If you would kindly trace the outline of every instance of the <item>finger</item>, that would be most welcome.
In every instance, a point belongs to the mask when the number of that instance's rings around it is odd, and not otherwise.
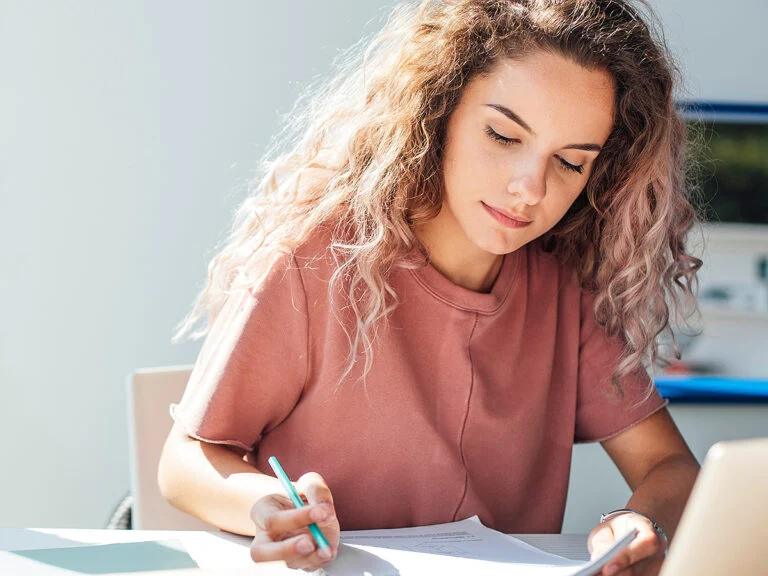
[[[253,541],[250,548],[250,554],[253,562],[276,561],[283,561],[293,563],[299,562],[303,558],[307,557],[315,551],[315,544],[311,537],[307,534],[298,535],[284,540],[274,541],[270,540],[267,534],[261,533],[256,536]]]
[[[326,537],[329,538],[330,543],[330,536],[334,534],[338,534],[340,532],[340,528],[338,519],[332,509],[331,509],[330,513],[324,521],[316,522],[318,526]],[[326,505],[317,505],[324,509],[326,508]]]
[[[659,542],[656,534],[652,528],[644,526],[636,526],[638,529],[638,534],[627,547],[618,553],[603,569],[603,573],[607,576],[617,576],[623,569],[627,568],[655,555],[659,550]]]
[[[325,507],[330,511],[330,515],[324,520],[317,523],[319,527],[331,545],[334,556],[338,548],[340,533],[340,529],[338,520],[336,516],[332,493],[320,473],[310,472],[300,477],[296,483],[297,487],[306,498],[308,502],[313,505]]]
[[[286,563],[289,568],[305,570],[306,571],[313,571],[328,565],[333,559],[332,551],[328,548],[322,549],[316,547],[315,551],[308,555],[303,557],[299,557],[287,562]]]
[[[652,574],[658,574],[662,565],[664,557],[657,557],[647,558],[629,566],[623,569],[613,576],[632,576]]]
[[[300,477],[296,484],[297,489],[306,496],[309,504],[327,504],[333,507],[333,499],[330,490],[321,475],[315,472],[309,472]]]
[[[294,535],[300,532],[306,532],[309,525],[313,523],[327,523],[329,518],[333,517],[333,511],[328,505],[310,505],[302,508],[283,510],[273,510],[269,512],[263,518],[263,528],[265,532],[269,534],[272,540],[284,539],[286,535]]]
[[[605,523],[599,525],[593,529],[588,539],[588,549],[591,555],[591,561],[603,554],[606,550],[612,546],[615,540],[615,535],[610,524]]]

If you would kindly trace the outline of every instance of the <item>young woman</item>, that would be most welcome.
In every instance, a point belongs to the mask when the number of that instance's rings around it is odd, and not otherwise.
[[[588,540],[594,555],[630,526],[641,532],[630,547],[603,570],[605,574],[654,574],[675,528],[699,468],[645,371],[657,361],[657,336],[669,330],[669,314],[692,303],[691,286],[701,262],[687,253],[684,238],[696,219],[685,189],[684,156],[685,129],[672,104],[674,70],[662,46],[631,2],[616,0],[429,0],[418,6],[400,5],[360,61],[342,65],[337,78],[308,102],[294,127],[297,138],[267,164],[261,187],[241,207],[229,242],[211,264],[209,280],[185,329],[206,315],[208,333],[165,447],[159,474],[161,489],[172,504],[228,531],[253,535],[254,560],[285,560],[289,566],[312,569],[333,561],[341,529],[367,529],[448,522],[477,514],[485,524],[507,533],[561,531],[573,442],[600,441],[634,492],[626,508],[598,524]],[[295,511],[265,463],[270,455],[277,456],[311,505]],[[316,521],[332,544],[330,555],[316,549],[306,526]]]

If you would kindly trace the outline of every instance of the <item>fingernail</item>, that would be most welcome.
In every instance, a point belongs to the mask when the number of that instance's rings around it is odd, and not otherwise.
[[[326,509],[319,507],[315,507],[310,513],[310,517],[313,521],[318,522],[324,521],[328,517],[329,513]]]
[[[319,550],[318,555],[320,558],[325,559],[330,559],[332,555],[330,548],[323,548]]]
[[[618,565],[614,564],[610,564],[605,567],[604,571],[606,575],[607,576],[612,576],[617,573],[619,569]]]
[[[299,553],[305,555],[310,553],[314,551],[314,545],[310,539],[306,538],[301,538],[297,544],[296,548]]]

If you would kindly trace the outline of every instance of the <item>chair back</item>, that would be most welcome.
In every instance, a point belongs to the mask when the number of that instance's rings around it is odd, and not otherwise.
[[[191,366],[140,369],[128,378],[128,414],[131,492],[133,497],[132,518],[132,528],[137,529],[201,530],[217,530],[213,526],[178,510],[166,502],[159,489],[157,478],[158,466],[163,446],[173,424],[169,411],[170,404],[180,401],[191,372]]]

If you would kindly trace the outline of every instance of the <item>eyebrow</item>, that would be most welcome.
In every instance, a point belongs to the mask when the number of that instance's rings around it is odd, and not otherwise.
[[[508,108],[502,105],[490,103],[485,105],[496,110],[520,126],[530,134],[535,136],[535,134],[531,127],[518,115]],[[579,143],[575,144],[571,144],[563,147],[565,149],[577,149],[587,151],[601,152],[602,148],[600,145],[593,143]]]

